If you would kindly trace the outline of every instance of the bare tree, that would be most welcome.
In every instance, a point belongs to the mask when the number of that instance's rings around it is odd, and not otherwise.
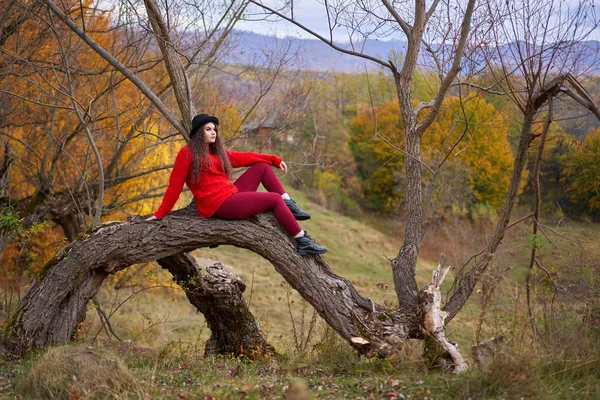
[[[454,88],[472,88],[469,77],[487,66],[482,55],[487,49],[497,56],[489,63],[495,68],[500,65],[501,76],[497,77],[498,84],[486,91],[510,95],[523,113],[521,138],[515,159],[510,186],[499,222],[485,249],[478,253],[475,266],[455,281],[456,289],[444,308],[446,323],[450,321],[464,305],[492,259],[509,225],[526,160],[528,146],[535,137],[532,125],[554,96],[569,95],[597,115],[597,109],[593,101],[574,77],[579,61],[589,55],[580,44],[598,24],[591,2],[582,2],[571,7],[564,7],[561,1],[542,0],[516,5],[509,2],[487,2],[483,4],[473,1],[446,2],[417,0],[413,2],[366,1],[356,2],[323,2],[328,24],[328,34],[320,34],[295,18],[293,7],[298,3],[284,3],[280,8],[270,7],[258,0],[249,0],[266,13],[291,23],[337,50],[378,64],[388,69],[394,78],[404,133],[404,148],[396,148],[405,155],[406,183],[404,193],[406,200],[404,240],[398,254],[391,262],[396,292],[400,307],[418,314],[420,299],[415,280],[415,266],[425,231],[423,184],[422,170],[424,166],[436,175],[441,164],[431,167],[424,164],[421,157],[421,139],[439,113],[445,96]],[[367,38],[395,37],[401,35],[407,40],[402,65],[370,55],[364,49]],[[430,100],[414,105],[411,89],[413,77],[422,62],[431,70],[437,73],[438,85]],[[335,39],[341,30],[347,33],[347,44],[338,43]],[[523,82],[522,89],[508,86],[515,76],[518,82]]]
[[[379,64],[389,70],[394,78],[404,133],[404,145],[406,184],[404,191],[406,200],[404,240],[399,252],[391,262],[396,293],[400,307],[416,314],[420,307],[419,291],[415,279],[415,269],[420,248],[424,235],[424,223],[422,177],[421,138],[438,114],[442,106],[442,102],[461,71],[463,56],[470,38],[476,7],[476,0],[461,2],[446,2],[434,1],[429,5],[424,1],[393,3],[386,0],[377,1],[324,3],[323,7],[328,20],[328,35],[320,35],[293,17],[293,2],[278,10],[265,5],[258,0],[249,1],[269,13],[292,23],[326,43],[336,50]],[[414,74],[423,58],[422,51],[425,47],[439,78],[439,85],[431,99],[415,106],[411,91]],[[405,36],[406,44],[402,65],[396,65],[394,60],[386,60],[369,55],[364,50],[366,39],[399,36]],[[340,30],[348,32],[349,47],[338,43],[333,38]]]
[[[453,285],[454,291],[444,309],[449,313],[447,321],[451,320],[462,308],[479,280],[489,266],[508,228],[526,165],[528,151],[535,139],[539,138],[538,151],[533,172],[535,183],[535,204],[533,212],[523,220],[532,219],[534,235],[546,234],[540,223],[540,204],[539,167],[546,142],[549,126],[560,111],[557,106],[566,98],[570,98],[600,119],[600,111],[591,96],[579,82],[577,76],[584,75],[597,57],[597,49],[590,48],[584,42],[599,23],[593,12],[593,2],[581,2],[571,7],[563,7],[563,2],[551,0],[536,0],[517,5],[501,3],[488,6],[488,14],[494,23],[490,45],[480,59],[490,66],[489,71],[495,77],[493,87],[470,86],[487,93],[504,94],[516,106],[522,117],[519,141],[508,193],[498,223],[483,249],[466,263]],[[538,267],[535,245],[532,251],[527,282],[528,304],[531,298],[531,270]],[[530,316],[534,319],[530,306]],[[466,269],[472,263],[472,268]]]
[[[378,1],[324,3],[324,11],[328,17],[329,36],[320,35],[294,18],[292,8],[279,10],[265,6],[260,1],[250,0],[254,4],[310,33],[337,50],[377,63],[390,71],[394,79],[404,131],[404,145],[406,181],[405,193],[406,203],[406,231],[401,249],[391,263],[397,297],[402,307],[417,308],[419,303],[419,292],[415,279],[415,266],[424,234],[424,224],[422,182],[421,137],[438,114],[442,106],[442,102],[459,73],[463,56],[471,30],[471,24],[475,11],[475,0],[454,3],[434,1],[428,7],[425,1],[416,1],[412,4],[406,3],[391,3],[386,0]],[[413,76],[423,58],[422,48],[427,48],[430,59],[437,68],[439,87],[430,100],[414,106],[411,92]],[[386,60],[369,55],[363,50],[367,39],[393,36],[403,35],[406,39],[406,50],[403,55],[403,65],[396,65],[394,60]],[[336,43],[333,36],[340,30],[348,32],[349,46]],[[424,113],[424,117],[416,118],[419,112]]]

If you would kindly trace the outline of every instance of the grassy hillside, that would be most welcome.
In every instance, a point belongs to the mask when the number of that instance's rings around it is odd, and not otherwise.
[[[106,313],[115,311],[111,318],[114,327],[123,339],[134,341],[138,347],[155,347],[171,341],[202,341],[210,335],[202,317],[189,303],[180,289],[172,283],[170,274],[154,264],[146,266],[134,266],[114,277],[100,293],[99,298]],[[400,246],[400,239],[381,234],[381,220],[373,223],[378,229],[343,216],[309,202],[301,193],[293,193],[296,200],[314,216],[301,224],[317,242],[330,249],[323,257],[335,273],[349,279],[361,293],[379,303],[391,306],[396,304],[390,267],[387,257],[394,258]],[[479,337],[483,339],[502,333],[509,329],[501,315],[521,306],[524,296],[524,282],[528,268],[531,246],[528,225],[519,225],[509,232],[488,273],[483,279],[487,288],[494,282],[494,295],[486,300],[489,294],[480,290],[473,295],[470,302],[448,327],[449,337],[464,347],[472,345]],[[297,293],[291,289],[267,261],[249,251],[228,246],[221,246],[215,249],[200,249],[193,253],[201,266],[206,266],[217,260],[222,262],[228,270],[241,277],[247,286],[245,297],[269,342],[284,350],[293,345],[293,325],[301,322],[303,314],[306,324],[312,315],[312,308],[307,308]],[[543,238],[539,243],[538,260],[544,268],[566,280],[583,273],[600,260],[600,246],[595,245],[596,238],[600,236],[600,226],[562,220],[558,228],[555,223],[548,230],[548,239]],[[420,261],[417,267],[417,283],[420,288],[428,283],[440,253],[446,252],[448,264],[455,266],[447,278],[446,289],[450,285],[457,270],[467,258],[481,248],[492,226],[491,221],[482,221],[478,224],[447,223],[444,229],[433,229],[425,240],[422,253],[432,259]],[[84,331],[87,338],[104,337],[99,318],[92,305]]]
[[[452,376],[428,371],[422,358],[422,343],[414,340],[401,345],[396,359],[380,360],[361,358],[317,318],[307,345],[297,347],[295,338],[304,339],[311,325],[312,312],[264,259],[243,249],[222,246],[193,253],[202,267],[218,260],[248,284],[245,297],[269,341],[278,349],[280,356],[252,362],[226,358],[203,359],[203,344],[210,334],[201,316],[187,301],[181,289],[172,284],[170,275],[155,265],[134,266],[111,278],[97,296],[104,312],[111,316],[111,325],[124,342],[109,339],[100,322],[95,305],[91,304],[76,344],[43,351],[22,360],[0,360],[0,398],[161,398],[252,399],[275,398],[305,399],[406,398],[418,399],[471,398],[595,398],[600,388],[600,323],[596,327],[600,257],[600,225],[555,220],[546,230],[548,237],[537,241],[540,265],[556,278],[555,287],[537,271],[533,307],[541,336],[533,340],[531,321],[527,313],[524,287],[532,241],[527,224],[512,228],[483,282],[469,303],[447,328],[448,338],[459,343],[464,355],[470,360],[470,346],[480,339],[503,334],[509,344],[484,370],[473,366],[466,375]],[[382,220],[372,224],[378,230],[310,203],[299,193],[292,194],[314,217],[301,225],[321,244],[327,245],[329,252],[323,256],[334,272],[349,279],[361,293],[391,307],[395,302],[388,257],[395,257],[401,242],[382,233]],[[447,251],[449,263],[458,267],[473,251],[480,248],[491,225],[489,221],[470,223],[452,221],[431,230],[422,250],[432,261],[421,261],[416,269],[419,288],[428,282],[440,251]],[[565,296],[555,288],[572,290],[574,296]]]

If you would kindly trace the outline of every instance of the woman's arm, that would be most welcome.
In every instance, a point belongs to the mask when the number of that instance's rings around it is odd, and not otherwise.
[[[171,211],[178,199],[185,183],[188,175],[191,162],[191,153],[187,147],[180,150],[176,158],[173,169],[170,176],[169,183],[161,204],[157,211],[154,213],[154,217],[159,220]]]
[[[250,152],[237,152],[228,150],[227,155],[231,163],[233,168],[242,167],[246,167],[260,162],[264,162],[270,165],[275,167],[280,168],[286,172],[287,168],[286,166],[284,170],[281,165],[283,161],[280,157],[274,155]]]

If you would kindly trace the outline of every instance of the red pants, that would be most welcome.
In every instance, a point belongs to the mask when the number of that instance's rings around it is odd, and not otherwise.
[[[251,216],[267,211],[272,211],[280,224],[290,235],[294,236],[302,230],[281,196],[285,191],[271,167],[265,163],[257,163],[252,166],[239,177],[234,183],[240,192],[232,194],[219,208],[215,213],[214,216],[221,219],[236,220],[245,219]],[[261,182],[268,192],[257,192],[258,187]]]

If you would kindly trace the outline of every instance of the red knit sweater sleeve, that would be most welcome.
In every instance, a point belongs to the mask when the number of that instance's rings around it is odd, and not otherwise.
[[[275,167],[279,167],[282,161],[280,157],[273,155],[250,152],[243,152],[227,151],[228,157],[231,163],[233,168],[242,167],[246,167],[260,162],[264,162],[270,165]]]
[[[157,211],[153,215],[160,220],[162,218],[171,211],[178,199],[181,193],[189,172],[190,165],[192,158],[188,147],[184,147],[178,153],[170,176],[169,183],[161,204]]]

